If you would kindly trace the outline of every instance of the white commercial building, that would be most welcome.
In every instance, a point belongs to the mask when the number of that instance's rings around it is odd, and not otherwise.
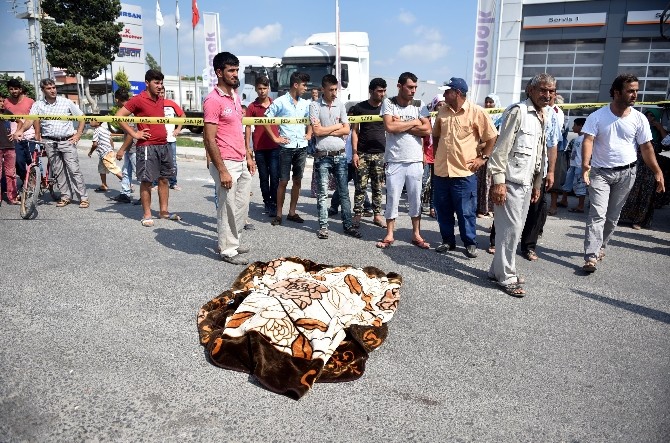
[[[524,97],[523,91],[528,80],[536,73],[548,72],[557,78],[557,89],[567,103],[608,102],[612,80],[620,73],[632,73],[639,78],[640,92],[639,101],[654,102],[668,98],[670,74],[670,43],[660,35],[660,15],[667,2],[658,0],[479,0],[472,83],[472,99],[481,105],[488,93],[497,93],[504,107]]]

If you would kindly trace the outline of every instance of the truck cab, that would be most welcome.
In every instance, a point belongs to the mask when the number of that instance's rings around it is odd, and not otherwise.
[[[327,74],[334,74],[340,81],[341,90],[338,96],[347,107],[368,98],[369,72],[369,41],[368,34],[364,32],[341,32],[340,37],[340,52],[341,70],[338,76],[336,72],[336,62],[337,50],[335,33],[321,33],[310,36],[303,45],[289,47],[285,52],[281,60],[282,64],[278,79],[278,91],[280,96],[290,89],[290,77],[292,73],[297,71],[307,73],[311,78],[304,98],[310,99],[310,88],[321,88],[321,78]]]

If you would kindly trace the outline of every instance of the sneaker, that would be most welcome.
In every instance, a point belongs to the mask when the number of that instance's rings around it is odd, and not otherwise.
[[[328,215],[332,217],[338,214],[338,209],[336,209],[331,207],[329,208],[328,209]]]
[[[361,234],[359,230],[352,226],[351,226],[347,228],[344,228],[344,234],[355,238],[361,238]]]
[[[456,248],[455,244],[443,243],[436,247],[435,251],[442,254],[456,249]]]
[[[241,258],[239,254],[234,256],[229,256],[221,255],[221,260],[228,263],[236,265],[246,265],[250,262],[248,260],[242,257]]]
[[[329,235],[329,232],[327,228],[321,228],[317,233],[317,237],[320,239],[328,239]]]
[[[468,245],[466,248],[465,255],[470,258],[475,258],[478,256],[477,249],[476,245]]]
[[[121,194],[111,199],[113,200],[120,203],[131,203],[131,199],[128,195],[124,194]]]

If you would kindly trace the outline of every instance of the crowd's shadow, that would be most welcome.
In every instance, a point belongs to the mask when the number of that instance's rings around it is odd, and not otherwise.
[[[601,302],[623,309],[666,324],[670,324],[670,314],[662,311],[623,301],[600,295],[574,289],[571,290],[576,294],[599,302]]]

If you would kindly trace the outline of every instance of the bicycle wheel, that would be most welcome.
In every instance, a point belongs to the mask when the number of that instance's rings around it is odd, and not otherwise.
[[[30,168],[27,181],[24,183],[20,208],[20,214],[22,218],[27,219],[31,218],[36,211],[36,207],[39,195],[39,190],[41,174],[38,166],[34,166]]]

